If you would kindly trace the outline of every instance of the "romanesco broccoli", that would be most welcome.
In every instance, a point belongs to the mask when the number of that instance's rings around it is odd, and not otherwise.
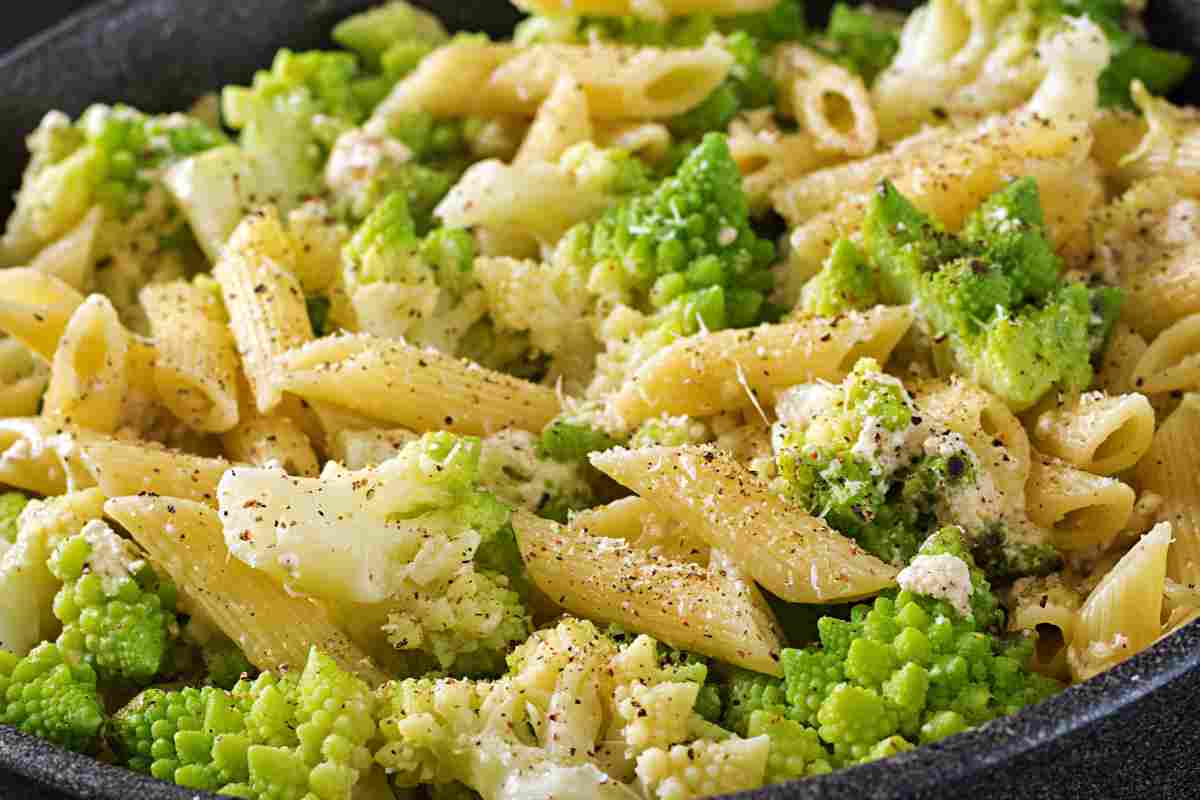
[[[126,106],[93,105],[74,123],[58,111],[49,113],[28,140],[32,156],[0,247],[0,263],[18,263],[32,257],[38,250],[68,233],[92,206],[101,205],[114,220],[127,220],[144,207],[146,196],[162,172],[176,162],[226,143],[225,135],[197,119],[181,114],[151,116]]]
[[[65,657],[58,645],[44,642],[22,659],[9,652],[0,650],[0,723],[14,726],[25,732],[50,741],[71,750],[86,752],[93,749],[105,717],[104,708],[97,690],[97,675],[87,663],[77,663]]]
[[[1061,264],[1048,241],[1036,181],[1030,178],[1017,180],[985,202],[968,220],[962,238],[948,235],[888,183],[881,184],[864,226],[865,247],[885,302],[915,303],[924,323],[958,369],[975,382],[996,393],[1017,410],[1029,407],[1056,385],[1067,391],[1083,389],[1091,382],[1093,347],[1103,344],[1120,300],[1114,290],[1058,282]]]
[[[623,444],[620,438],[609,431],[602,418],[602,407],[595,403],[585,403],[577,408],[565,411],[549,423],[542,432],[540,442],[540,452],[550,459],[562,462],[586,462],[588,453],[605,450]]]
[[[877,598],[872,605],[856,606],[850,621],[822,618],[820,625],[821,648],[784,651],[783,658],[789,717],[816,729],[838,765],[858,762],[913,743],[933,741],[1046,698],[1057,690],[1058,684],[1028,671],[1029,642],[1005,643],[986,630],[999,618],[998,604],[954,529],[944,529],[929,541],[918,558],[954,560],[962,566],[967,585],[954,587],[968,592],[968,615],[964,617],[960,600],[951,594],[942,571],[937,578],[901,577],[901,585],[939,593],[937,598],[905,590]],[[939,560],[923,569],[938,570]]]
[[[49,562],[50,570],[63,584],[54,601],[54,614],[64,625],[57,644],[67,658],[90,663],[102,681],[146,685],[159,673],[168,652],[169,641],[179,628],[174,611],[175,591],[172,583],[160,581],[130,541],[122,538],[104,523],[97,520],[89,523],[76,535],[62,542],[55,550]]]
[[[253,682],[242,681],[229,692],[215,687],[146,690],[113,717],[107,735],[114,752],[131,768],[188,788],[259,800],[322,798],[349,800],[358,781],[372,768],[370,745],[376,733],[374,692],[358,678],[341,670],[332,659],[313,650],[302,675],[279,678],[267,672]]]
[[[862,77],[867,86],[871,85],[877,75],[889,66],[899,49],[900,41],[900,23],[875,10],[858,8],[839,2],[834,5],[824,37],[823,44],[834,59]]]
[[[675,174],[650,193],[638,196],[610,210],[592,226],[591,252],[601,279],[620,297],[637,307],[669,310],[689,302],[711,327],[740,327],[760,321],[772,280],[768,268],[774,257],[774,245],[757,237],[749,223],[749,211],[739,172],[723,135],[709,134],[688,156]]]
[[[447,41],[449,37],[440,20],[432,14],[402,0],[393,0],[385,4],[345,19],[333,29],[333,38],[338,44],[357,53],[373,69],[385,68],[391,54],[394,62],[402,52],[411,52],[417,45],[424,45],[431,49]]]
[[[480,487],[480,440],[435,432],[407,444],[397,456],[375,467],[355,472],[340,472],[322,479],[295,478],[273,469],[238,469],[235,481],[228,474],[217,489],[228,543],[233,556],[284,581],[290,587],[357,610],[347,612],[362,617],[372,607],[387,619],[382,629],[374,632],[404,654],[413,673],[439,668],[453,674],[480,674],[498,671],[511,644],[523,640],[529,631],[529,615],[521,595],[525,579],[509,523],[510,509]],[[298,499],[284,499],[297,492],[281,490],[284,485],[302,489]],[[270,523],[281,516],[296,522],[286,527]],[[342,509],[336,516],[324,512],[330,502]]]
[[[524,431],[505,429],[483,440],[480,459],[480,484],[502,501],[515,508],[524,508],[541,516],[565,523],[569,512],[589,508],[595,504],[593,492],[584,476],[585,457],[571,461],[556,460],[545,455],[536,436]]]
[[[804,313],[819,316],[836,316],[847,311],[866,309],[877,305],[880,301],[877,275],[860,248],[849,239],[840,239],[834,246],[830,256],[821,271],[803,286],[800,307]]]

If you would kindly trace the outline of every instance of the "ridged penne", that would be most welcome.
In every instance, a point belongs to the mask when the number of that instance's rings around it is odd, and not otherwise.
[[[570,524],[572,528],[595,537],[626,540],[632,546],[651,555],[672,561],[685,562],[708,566],[712,550],[706,541],[694,534],[676,520],[657,510],[649,500],[634,495],[616,500],[608,504],[579,512],[571,516]]]
[[[0,484],[6,485],[48,497],[93,487],[96,483],[82,462],[80,445],[92,440],[97,436],[44,417],[0,418]]]
[[[557,162],[560,156],[571,146],[594,139],[586,93],[578,82],[567,72],[559,77],[547,98],[541,105],[514,160],[515,164],[531,162]]]
[[[777,625],[757,588],[728,565],[703,566],[658,558],[619,539],[596,536],[574,524],[566,526],[517,510],[512,521],[530,578],[551,601],[571,612],[645,632],[674,647],[695,651],[754,671],[781,676],[779,657],[782,645]]]
[[[464,40],[438,49],[397,85],[375,111],[367,130],[385,132],[390,120],[407,112],[424,111],[439,116],[534,115],[563,73],[572,75],[586,96],[593,119],[661,119],[681,114],[700,104],[728,75],[734,60],[724,48],[714,45],[695,48],[654,49],[597,43],[585,45],[541,44],[524,47]]]
[[[841,65],[801,45],[785,45],[776,49],[774,76],[781,88],[781,106],[793,115],[813,137],[819,147],[824,150],[859,157],[866,156],[875,150],[879,141],[879,131],[870,95],[862,79]]]
[[[1078,613],[1075,635],[1068,653],[1072,676],[1077,680],[1085,680],[1142,651],[1160,637],[1168,553],[1171,543],[1172,529],[1170,523],[1160,523],[1140,540],[1101,580]]]
[[[1060,680],[1067,680],[1071,677],[1066,653],[1074,638],[1077,613],[1084,599],[1058,575],[1020,579],[1012,586],[1007,629],[1011,632],[1024,632],[1036,638],[1031,667],[1037,671]]]
[[[807,603],[839,602],[873,594],[895,582],[896,570],[861,549],[820,520],[787,503],[728,454],[711,446],[688,446],[676,448],[656,447],[637,450],[614,449],[592,454],[591,464],[649,501],[720,551],[772,593],[790,602]]]
[[[1200,314],[1195,314],[1179,320],[1156,337],[1138,360],[1133,373],[1134,385],[1138,391],[1153,394],[1192,389],[1200,387]]]
[[[1139,463],[1134,474],[1139,491],[1154,493],[1163,499],[1158,512],[1158,518],[1171,523],[1173,539],[1168,558],[1168,576],[1183,585],[1200,585],[1200,396],[1187,395],[1176,410],[1162,423],[1154,437],[1152,446]]]
[[[1041,451],[1059,458],[1080,469],[1099,475],[1114,475],[1135,465],[1150,447],[1154,435],[1155,419],[1154,408],[1142,394],[1110,396],[1094,392],[1084,394],[1066,405],[1041,413],[1032,431],[1033,439]]]
[[[256,226],[271,223],[271,216],[260,213],[248,217],[233,234],[228,245],[213,270],[213,275],[219,283],[243,369],[253,391],[256,408],[265,415],[282,401],[276,374],[277,355],[314,339],[302,289],[297,279],[282,265],[260,251],[242,245],[242,241],[254,238]]]
[[[96,294],[89,297],[73,314],[60,339],[52,362],[50,381],[45,396],[43,414],[63,423],[102,433],[113,433],[121,420],[124,401],[130,388],[128,365],[131,338],[118,319],[116,310],[106,296]]]
[[[325,338],[282,355],[279,360],[279,388],[308,400],[333,404],[381,422],[407,427],[417,431],[444,430],[469,434],[486,434],[508,427],[538,432],[560,411],[559,400],[551,389],[498,373],[432,350],[425,350],[397,341],[388,341],[361,334]]]
[[[48,363],[52,360],[59,341],[72,315],[85,299],[82,294],[60,278],[33,269],[23,268],[0,269],[0,329],[24,344]]]
[[[216,487],[225,471],[236,465],[223,459],[198,456],[169,449],[155,443],[98,439],[81,445],[81,461],[107,498],[135,495],[156,495],[183,499],[217,507]]]
[[[1119,481],[1079,470],[1060,460],[1034,453],[1026,491],[1027,511],[1031,520],[1051,531],[1053,544],[1061,550],[1074,551],[1109,545],[1130,519],[1135,501],[1134,489]]]
[[[593,125],[596,143],[602,147],[618,147],[653,164],[660,161],[667,153],[673,140],[670,130],[661,122],[610,120],[597,120]]]
[[[154,337],[157,356],[153,373],[160,401],[190,428],[205,432],[220,432],[228,430],[238,423],[238,383],[240,367],[236,345],[224,319],[219,299],[211,293],[191,283],[181,281],[147,286],[140,292],[140,300],[146,312]]]
[[[228,556],[218,512],[206,505],[171,497],[118,497],[105,503],[105,513],[122,524],[148,553],[152,562],[168,574],[181,590],[214,621],[229,638],[238,643],[252,664],[263,670],[300,669],[313,646],[334,658],[342,667],[377,685],[387,678],[347,636],[333,624],[324,608],[315,602],[290,593],[269,577]]]
[[[1148,347],[1144,338],[1123,322],[1116,324],[1096,375],[1096,385],[1109,395],[1120,395],[1134,390],[1134,374],[1138,362]]]
[[[1121,177],[1128,181],[1154,177],[1168,178],[1176,187],[1191,195],[1200,194],[1200,117],[1194,109],[1176,107],[1164,98],[1155,98],[1140,81],[1134,81],[1131,92],[1135,103],[1143,113],[1149,128],[1136,149],[1121,161]]]
[[[612,409],[630,428],[659,414],[702,416],[759,405],[773,405],[775,392],[800,383],[842,379],[860,357],[872,357],[883,363],[912,324],[913,312],[905,307],[878,307],[869,311],[834,318],[815,318],[748,329],[703,333],[675,342],[651,357],[633,372],[611,400]]]
[[[265,415],[250,413],[232,429],[221,435],[221,442],[225,454],[230,460],[261,466],[274,464],[282,468],[290,474],[313,477],[321,473],[318,458],[308,437],[292,419],[281,413]]]

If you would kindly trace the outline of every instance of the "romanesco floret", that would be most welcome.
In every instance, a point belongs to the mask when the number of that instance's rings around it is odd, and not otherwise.
[[[358,54],[367,65],[375,69],[386,68],[390,54],[393,62],[400,60],[400,54],[413,52],[419,44],[431,49],[447,41],[449,37],[440,20],[434,15],[403,0],[393,0],[385,4],[347,18],[333,29],[333,39],[340,45]]]
[[[1037,4],[1044,20],[1051,25],[1061,16],[1087,16],[1103,30],[1111,48],[1111,61],[1098,80],[1101,106],[1113,106],[1134,109],[1129,86],[1136,80],[1140,80],[1157,95],[1166,95],[1185,80],[1193,66],[1192,59],[1184,54],[1155,47],[1145,40],[1144,32],[1129,23],[1128,4],[1115,0],[1045,0]]]
[[[770,746],[764,782],[770,784],[828,773],[833,770],[832,759],[821,742],[817,731],[779,713],[757,709],[749,716],[746,737],[753,738],[766,735],[770,741]]]
[[[577,462],[586,463],[588,453],[605,450],[625,443],[605,423],[602,406],[596,403],[584,403],[575,408],[567,410],[551,421],[542,431],[539,450],[548,458],[562,462]]]
[[[71,750],[86,752],[93,749],[105,717],[103,704],[97,690],[97,675],[88,664],[75,662],[65,657],[57,644],[47,642],[40,645],[22,659],[0,649],[0,723],[12,726]]]
[[[591,256],[596,263],[594,274],[602,293],[613,292],[621,300],[636,307],[668,310],[691,304],[687,317],[699,313],[711,327],[745,326],[759,321],[765,310],[765,296],[773,281],[768,268],[774,257],[774,245],[757,237],[749,225],[749,210],[738,169],[723,135],[709,134],[692,150],[674,175],[649,194],[640,195],[609,210],[591,229]]]
[[[335,471],[322,479],[295,478],[273,469],[240,469],[217,488],[228,546],[234,556],[286,583],[289,587],[336,603],[362,604],[379,612],[388,620],[378,633],[409,658],[411,671],[444,670],[456,675],[497,672],[511,644],[523,640],[529,631],[529,615],[521,595],[525,575],[508,524],[510,509],[480,487],[480,440],[434,432],[407,444],[397,456],[375,467],[354,472]],[[289,526],[271,524],[275,519],[288,519]]]
[[[889,66],[899,49],[901,20],[892,18],[874,9],[857,8],[840,2],[834,5],[822,43],[828,54],[841,64],[862,77],[867,86],[871,85],[877,75]]]
[[[961,238],[948,235],[885,181],[880,187],[863,228],[867,254],[879,280],[880,293],[886,302],[915,303],[923,321],[951,361],[964,375],[1000,396],[1016,410],[1027,409],[1055,385],[1067,391],[1083,389],[1091,382],[1093,346],[1102,345],[1119,299],[1113,290],[1091,290],[1078,283],[1058,283],[1061,264],[1048,241],[1036,182],[1030,178],[1017,180],[988,200],[970,217]]]
[[[241,680],[257,671],[237,644],[225,637],[215,637],[200,649],[206,672],[206,681],[214,686],[224,689],[231,689]]]
[[[426,346],[457,355],[466,355],[475,329],[485,316],[484,297],[471,271],[476,249],[468,231],[442,228],[420,237],[405,194],[396,191],[385,198],[361,224],[343,250],[344,284],[356,303],[359,329],[382,336],[405,339],[416,346]]]
[[[719,741],[702,739],[668,748],[654,748],[641,754],[637,761],[637,776],[648,797],[658,800],[690,800],[755,788],[762,784],[766,773],[771,743],[768,737],[760,736],[752,739],[730,738]]]
[[[965,451],[958,454],[924,453],[921,442],[932,432],[930,424],[917,416],[914,403],[897,378],[883,374],[872,359],[860,360],[841,387],[800,386],[783,397],[779,406],[780,421],[774,427],[773,440],[781,487],[785,494],[879,557],[899,565],[906,563],[935,524],[936,499],[958,484],[971,480],[973,459]]]
[[[0,495],[0,540],[11,545],[16,541],[18,530],[18,521],[21,514],[29,502],[29,497],[20,492],[6,492]],[[1,549],[4,544],[0,544]]]
[[[860,248],[849,239],[840,239],[834,246],[830,256],[821,271],[804,285],[799,306],[804,313],[819,316],[836,316],[848,311],[871,308],[880,302],[877,276]]]
[[[632,435],[629,444],[632,449],[657,446],[675,447],[690,444],[704,444],[713,440],[713,434],[706,422],[684,415],[674,416],[664,415],[646,420]]]
[[[817,728],[822,741],[830,746],[836,764],[856,763],[916,742],[930,742],[1041,700],[1056,692],[1058,684],[1028,671],[1029,643],[1008,644],[985,630],[998,618],[998,606],[954,529],[946,529],[927,543],[923,558],[957,560],[965,573],[969,616],[962,616],[958,579],[939,565],[929,567],[930,576],[900,583],[939,594],[937,598],[907,590],[877,598],[871,606],[856,606],[849,622],[825,617],[820,624],[821,649],[784,650],[783,659],[790,718]]]
[[[66,657],[90,663],[102,681],[146,685],[159,673],[167,655],[170,638],[179,630],[174,610],[175,592],[173,584],[160,580],[132,543],[122,538],[103,522],[95,520],[57,547],[49,562],[50,570],[63,584],[54,601],[54,613],[64,626],[57,643]]]
[[[480,461],[480,484],[502,501],[515,508],[524,508],[546,518],[565,523],[570,512],[594,506],[594,494],[583,473],[584,460],[564,461],[549,458],[543,451],[536,436],[523,430],[505,429],[483,440]]]
[[[720,721],[723,727],[742,736],[747,736],[751,717],[757,712],[784,714],[787,710],[787,699],[782,682],[779,678],[738,668],[731,671],[720,683],[720,689],[723,711]]]
[[[32,156],[2,243],[2,263],[17,263],[29,258],[44,246],[67,234],[95,204],[103,207],[114,220],[127,220],[144,207],[146,196],[163,170],[180,160],[226,143],[225,135],[197,119],[183,114],[152,116],[125,106],[94,105],[88,108],[74,124],[61,112],[50,112],[28,141]]]
[[[729,77],[695,108],[669,121],[669,128],[681,138],[699,137],[710,131],[723,131],[738,113],[771,105],[775,99],[776,87],[768,72],[770,68],[761,44],[747,33],[739,31],[720,39],[721,43],[734,59]]]
[[[368,746],[375,737],[375,695],[366,684],[314,649],[301,676],[280,678],[266,672],[253,682],[242,681],[229,692],[215,687],[146,690],[113,717],[107,735],[112,749],[128,767],[183,786],[257,800],[350,799],[356,784],[373,766]]]

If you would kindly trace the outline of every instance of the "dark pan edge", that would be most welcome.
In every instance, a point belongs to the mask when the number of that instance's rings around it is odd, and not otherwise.
[[[1105,720],[1157,695],[1176,694],[1181,687],[1193,695],[1200,685],[1200,627],[1193,624],[1118,667],[1043,704],[944,741],[883,761],[796,783],[778,785],[738,795],[741,800],[790,800],[927,796],[950,787],[963,788],[975,777],[1042,750],[1069,736],[1087,735]],[[215,798],[211,795],[166,784],[53,746],[0,725],[0,767],[75,797],[102,800]],[[0,58],[0,72],[8,83],[29,79],[31,73],[53,65],[47,54],[60,48],[75,55],[69,65],[77,66],[79,53],[108,34],[129,42],[150,25],[156,11],[173,5],[167,0],[107,0],[43,32]],[[304,14],[296,14],[296,1],[267,0],[281,10],[290,5],[292,24],[278,25],[279,37],[305,27],[298,18],[332,18],[369,4],[369,0],[312,0],[304,3]],[[28,105],[35,96],[0,96],[0,118],[23,132],[32,129]],[[1188,0],[1161,0],[1151,5],[1153,27],[1165,29],[1164,19],[1197,14]],[[5,172],[3,165],[23,165],[27,156],[23,148],[0,144],[0,185],[15,186],[14,175]],[[480,9],[497,10],[486,0],[466,0],[450,7],[460,23],[479,18]],[[1186,24],[1174,26],[1174,43],[1200,46],[1200,24],[1194,31]],[[186,82],[159,96],[178,98],[192,86],[192,97],[211,89],[217,81],[198,86]],[[258,57],[247,67],[238,66],[244,56],[224,71],[233,73],[226,81],[243,78],[265,61]],[[291,38],[296,46],[318,43],[311,36]],[[1194,77],[1188,94],[1195,98],[1200,79]],[[158,75],[154,86],[170,84],[170,79]],[[1064,786],[1058,797],[1079,796]],[[438,5],[432,0],[419,0],[423,6]],[[167,106],[150,102],[146,106],[161,109]],[[68,83],[86,76],[67,76]]]

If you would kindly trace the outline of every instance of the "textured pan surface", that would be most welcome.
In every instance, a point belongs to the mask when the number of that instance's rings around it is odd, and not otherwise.
[[[1200,798],[1200,625],[1193,626],[1097,679],[1067,691],[1050,702],[951,739],[883,762],[795,784],[772,787],[742,796],[748,800],[866,800],[870,798],[1073,798],[1096,800]],[[76,113],[92,102],[121,100],[149,110],[172,110],[223,84],[245,80],[281,46],[301,48],[320,45],[334,21],[371,4],[369,0],[107,0],[0,59],[0,190],[6,198],[17,186],[26,158],[23,139],[49,107]],[[177,800],[210,798],[97,762],[0,727],[0,799],[57,800],[72,797],[100,800]],[[1200,1],[1160,0],[1151,4],[1149,26],[1156,41],[1200,54]],[[419,0],[442,15],[449,25],[504,33],[516,19],[504,0]],[[1200,77],[1182,94],[1200,101]]]

